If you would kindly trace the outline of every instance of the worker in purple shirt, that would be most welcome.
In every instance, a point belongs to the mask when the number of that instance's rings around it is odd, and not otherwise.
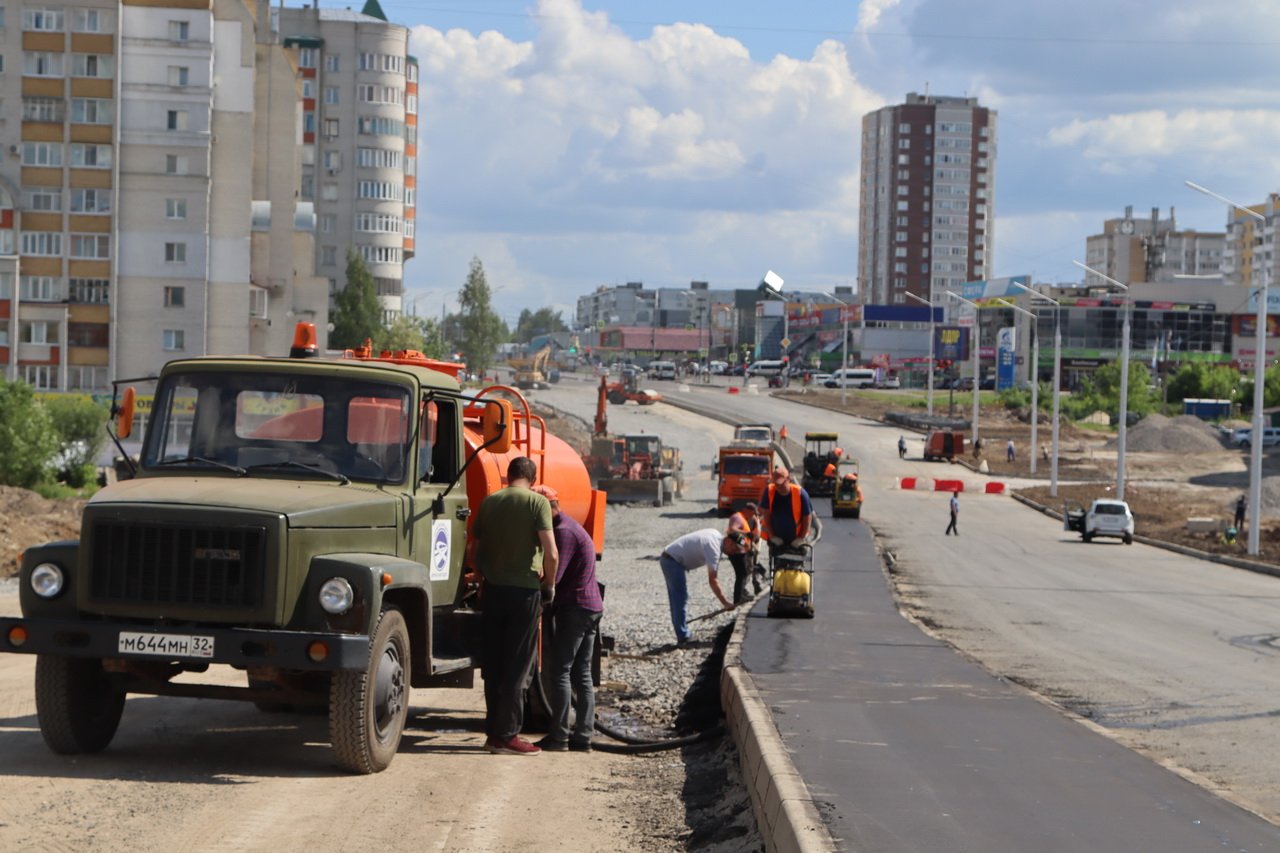
[[[548,498],[553,514],[552,530],[559,554],[554,597],[546,612],[553,621],[553,638],[547,665],[548,698],[551,713],[550,732],[536,744],[544,751],[591,751],[595,712],[592,664],[596,629],[603,612],[601,591],[596,579],[596,550],[592,538],[579,522],[561,511],[556,490],[541,484],[532,490]],[[571,730],[569,719],[571,700],[575,719]]]

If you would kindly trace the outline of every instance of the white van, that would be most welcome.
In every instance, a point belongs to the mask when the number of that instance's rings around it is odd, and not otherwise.
[[[763,376],[768,377],[780,375],[783,371],[785,363],[781,360],[760,360],[751,364],[747,369],[748,376]]]
[[[870,368],[842,368],[834,371],[829,379],[825,381],[824,386],[830,388],[871,388],[877,385],[877,370]]]
[[[648,368],[650,377],[656,379],[674,380],[676,377],[676,367],[674,363],[669,361],[654,361],[649,364]]]

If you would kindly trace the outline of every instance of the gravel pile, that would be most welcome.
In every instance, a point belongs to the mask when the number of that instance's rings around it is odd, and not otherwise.
[[[1179,415],[1172,418],[1154,413],[1145,417],[1137,424],[1126,431],[1126,450],[1140,452],[1159,452],[1194,453],[1221,450],[1223,446],[1219,431],[1208,423],[1193,415]]]

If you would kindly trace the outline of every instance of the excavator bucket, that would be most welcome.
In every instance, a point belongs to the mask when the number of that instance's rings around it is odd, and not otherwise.
[[[664,490],[663,479],[654,478],[650,479],[602,479],[598,481],[597,488],[606,494],[608,503],[648,503],[654,506],[662,506],[664,502]]]

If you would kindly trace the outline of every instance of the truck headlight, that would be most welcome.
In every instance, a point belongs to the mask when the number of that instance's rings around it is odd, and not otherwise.
[[[30,576],[30,584],[33,591],[40,597],[46,599],[51,599],[60,594],[64,587],[64,573],[58,565],[51,563],[41,563],[34,568]]]
[[[345,578],[335,577],[325,582],[322,586],[319,593],[319,602],[323,610],[331,614],[337,615],[347,612],[352,606],[354,599],[354,592],[349,582]]]

